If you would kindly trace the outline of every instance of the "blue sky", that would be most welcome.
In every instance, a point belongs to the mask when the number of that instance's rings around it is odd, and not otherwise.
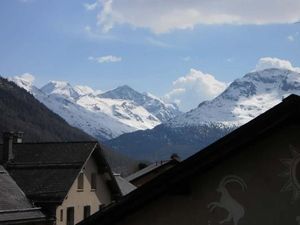
[[[162,97],[174,90],[174,82],[193,73],[199,76],[210,74],[216,80],[218,88],[223,89],[222,83],[226,84],[254,69],[261,57],[272,57],[287,60],[294,66],[300,66],[300,23],[294,23],[300,20],[300,0],[275,1],[267,0],[261,1],[253,0],[249,6],[243,1],[236,0],[234,5],[212,5],[206,0],[200,1],[190,0],[186,1],[168,0],[161,2],[157,0],[103,0],[91,1],[69,0],[65,1],[51,0],[0,0],[0,74],[6,77],[29,73],[35,76],[35,84],[40,87],[50,80],[65,80],[73,84],[88,85],[95,89],[109,90],[125,83],[139,91],[146,91]],[[182,106],[185,111],[204,100],[218,93],[209,94],[198,90],[207,86],[192,85],[188,88],[195,89],[189,93],[195,94],[194,99],[188,106]],[[191,72],[191,68],[201,73]],[[224,0],[225,3],[233,1]],[[179,105],[180,99],[177,95]]]

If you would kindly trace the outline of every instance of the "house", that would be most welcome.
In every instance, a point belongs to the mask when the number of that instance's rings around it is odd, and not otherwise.
[[[33,202],[35,206],[40,207],[43,213],[49,218],[53,218],[56,225],[71,225],[77,223],[83,219],[94,213],[104,206],[109,204],[121,197],[122,193],[102,153],[102,147],[96,142],[75,142],[57,143],[53,142],[45,143],[21,143],[20,135],[9,132],[4,134],[3,145],[0,145],[0,160],[12,178],[22,190],[28,199]]]
[[[284,99],[281,103],[202,150],[129,194],[116,203],[89,217],[77,225],[141,225],[166,225],[173,224],[180,225],[219,224],[248,225],[300,224],[300,112],[300,97],[292,95]]]
[[[143,185],[153,179],[157,176],[171,168],[176,165],[180,162],[178,158],[179,157],[172,157],[170,160],[160,161],[153,163],[142,169],[126,177],[126,180],[132,184],[137,187],[139,187]]]
[[[33,206],[19,187],[4,168],[0,164],[0,224],[11,225],[17,225],[15,224],[24,225],[49,225],[52,221],[47,220],[45,215],[41,212],[40,208]]]

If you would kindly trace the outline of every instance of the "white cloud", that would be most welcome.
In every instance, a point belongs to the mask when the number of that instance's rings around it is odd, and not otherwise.
[[[104,40],[113,40],[115,41],[119,39],[117,37],[112,35],[108,33],[103,33],[96,29],[93,29],[91,26],[87,25],[84,28],[84,32],[87,37],[91,40],[97,40],[95,41]]]
[[[165,95],[164,98],[166,101],[173,102],[177,103],[181,110],[186,111],[196,107],[200,103],[205,100],[211,99],[215,97],[225,90],[228,85],[226,83],[216,80],[214,76],[210,74],[206,74],[200,71],[193,69],[192,68],[188,74],[175,80],[172,85],[172,90]]]
[[[105,33],[112,29],[115,23],[120,22],[121,22],[118,18],[117,14],[113,12],[112,6],[113,2],[113,0],[101,0],[102,8],[102,9],[98,15],[97,16],[97,25],[100,26],[101,26],[102,31]]]
[[[166,43],[159,40],[155,39],[151,37],[147,37],[149,38],[146,38],[146,41],[152,45],[158,47],[164,48],[168,48],[172,47],[172,46]]]
[[[90,4],[88,3],[84,3],[83,6],[84,6],[86,10],[91,11],[96,9],[99,4],[97,0],[96,2]]]
[[[262,57],[264,58],[260,58],[256,66],[255,71],[258,71],[271,68],[287,69],[293,71],[300,72],[300,68],[298,67],[294,67],[290,61],[277,58],[267,57]]]
[[[95,61],[99,63],[113,63],[122,61],[122,58],[120,57],[115,56],[111,55],[107,55],[107,56],[96,57],[90,56],[88,59],[92,61]]]
[[[253,0],[249,1],[235,0],[184,0],[163,0],[97,0],[100,10],[97,16],[97,23],[101,28],[103,32],[107,32],[117,24],[128,24],[134,27],[149,29],[155,33],[162,33],[169,32],[175,29],[192,29],[199,24],[255,24],[259,25],[264,24],[274,24],[293,23],[300,20],[300,0]]]

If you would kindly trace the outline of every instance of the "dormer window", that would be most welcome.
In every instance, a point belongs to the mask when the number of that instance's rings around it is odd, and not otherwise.
[[[82,172],[81,172],[78,177],[77,182],[77,189],[79,190],[83,190],[84,186],[84,177]]]

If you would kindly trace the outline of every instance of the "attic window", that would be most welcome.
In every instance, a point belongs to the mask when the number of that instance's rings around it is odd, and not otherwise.
[[[77,184],[77,189],[79,190],[83,190],[84,184],[83,173],[81,172],[78,177]]]

